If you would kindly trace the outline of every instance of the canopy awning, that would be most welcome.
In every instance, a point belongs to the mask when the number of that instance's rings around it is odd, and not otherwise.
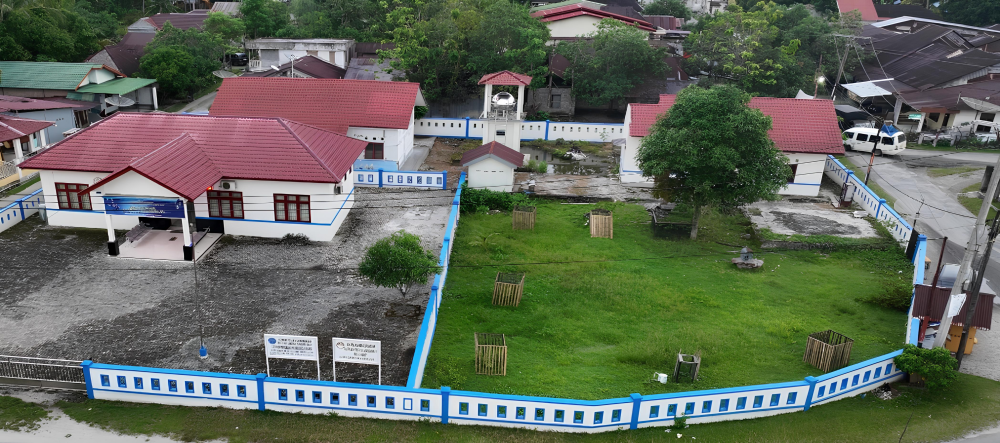
[[[841,84],[844,88],[858,96],[864,98],[882,96],[891,95],[892,93],[874,84],[874,82],[869,81],[867,82],[861,82],[845,84]]]
[[[129,93],[146,86],[155,83],[156,79],[126,78],[117,79],[98,84],[90,84],[79,88],[76,92],[84,94],[89,93],[93,93],[117,95],[121,95]]]

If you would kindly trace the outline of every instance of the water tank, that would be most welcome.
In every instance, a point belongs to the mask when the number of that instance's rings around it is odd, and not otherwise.
[[[491,101],[494,108],[506,110],[514,110],[516,103],[516,99],[509,93],[505,92],[501,92],[494,95]]]

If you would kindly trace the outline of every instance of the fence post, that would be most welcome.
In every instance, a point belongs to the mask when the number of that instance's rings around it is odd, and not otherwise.
[[[91,360],[85,360],[81,363],[81,367],[83,372],[87,395],[88,399],[94,399],[93,387],[90,370],[93,363]]]
[[[264,388],[264,382],[267,376],[268,375],[261,373],[256,374],[257,388],[257,393],[258,397],[257,401],[259,411],[266,411],[266,406]]]
[[[546,120],[545,132],[545,136],[544,138],[546,141],[549,140],[549,132],[550,120]]]
[[[468,117],[465,117],[465,138],[469,138],[469,127],[470,117],[466,116]]]
[[[878,201],[879,203],[877,209],[875,213],[875,219],[877,220],[879,219],[880,211],[881,207],[887,202],[884,198],[879,198]]]
[[[630,429],[637,429],[640,414],[642,395],[637,393],[629,395],[633,402],[633,407],[631,421],[630,425]]]
[[[808,411],[810,408],[814,394],[816,383],[817,385],[817,378],[810,376],[806,376],[805,380],[809,385],[809,389],[806,398],[804,407],[804,411]]]
[[[380,188],[383,187],[383,169],[379,167],[378,172],[379,182],[379,186]]]
[[[19,208],[21,218],[22,220],[26,219],[23,205],[23,198],[22,198],[17,200],[17,201]]]
[[[448,424],[449,409],[449,405],[450,387],[440,387],[442,402],[441,416],[441,420],[442,424]]]
[[[446,190],[447,188],[447,170],[442,171],[443,181],[442,189]]]

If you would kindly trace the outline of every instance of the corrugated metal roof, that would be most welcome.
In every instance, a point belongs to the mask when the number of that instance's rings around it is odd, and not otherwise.
[[[419,92],[419,84],[408,82],[391,82],[367,80],[239,77],[224,79],[210,110],[210,115],[280,117],[344,134],[350,126],[361,127],[395,129],[408,129]]]
[[[977,99],[986,101],[995,105],[1000,105],[1000,80],[988,80],[947,88],[931,89],[924,91],[904,91],[899,94],[905,103],[917,110],[941,108],[951,110],[969,109],[958,97],[964,97]]]
[[[13,117],[4,115],[0,115],[0,142],[8,141],[20,138],[48,127],[55,124],[51,122]]]
[[[488,156],[493,156],[502,161],[509,164],[514,168],[521,167],[524,162],[524,154],[495,141],[493,141],[468,151],[463,154],[461,164],[465,166],[478,159]]]
[[[778,149],[787,152],[833,154],[844,154],[843,142],[833,102],[829,100],[805,100],[788,98],[752,97],[748,106],[762,111],[762,113],[772,118],[773,124],[769,134]],[[676,100],[676,96],[672,94],[662,94],[658,104],[630,104],[629,136],[643,137],[650,134],[650,129],[658,117],[670,109]],[[808,135],[803,135],[803,128],[808,128]]]
[[[43,110],[50,109],[72,108],[76,107],[72,104],[55,101],[28,98],[12,96],[0,95],[0,112],[21,111]]]
[[[927,285],[915,285],[915,295],[913,305],[913,316],[939,321],[943,316],[952,288],[934,287]],[[994,294],[981,293],[973,320],[972,326],[980,329],[987,330],[991,329]],[[963,326],[971,299],[967,296],[960,313],[951,319],[953,325]]]
[[[257,118],[202,116],[155,113],[117,113],[58,143],[22,164],[33,169],[82,171],[112,173],[119,172],[161,148],[167,149],[139,163],[149,173],[156,172],[159,181],[173,183],[165,171],[176,171],[171,174],[185,174],[184,169],[173,163],[156,166],[167,157],[176,157],[178,152],[187,155],[193,152],[188,145],[169,145],[186,133],[211,161],[223,178],[332,183],[339,182],[367,146],[367,142],[305,125],[277,118]]]
[[[188,13],[161,13],[148,17],[148,20],[153,23],[156,28],[162,30],[165,23],[169,21],[173,27],[183,30],[186,30],[195,27],[202,28],[204,20],[206,19],[208,10],[196,10]]]
[[[231,16],[239,16],[240,12],[241,2],[237,1],[228,2],[226,1],[219,1],[212,4],[210,11],[213,12],[221,12]]]
[[[838,10],[842,14],[857,10],[861,13],[861,19],[864,21],[868,21],[873,22],[878,20],[878,15],[873,4],[872,0],[837,0]]]
[[[925,18],[930,19],[943,20],[943,17],[919,5],[908,5],[896,4],[888,5],[876,4],[874,7],[880,19],[894,18],[907,16],[912,17]]]
[[[0,87],[9,88],[67,90],[73,91],[82,83],[91,70],[105,68],[104,65],[89,63],[34,62],[10,61],[0,61]]]
[[[243,77],[273,77],[290,70],[294,67],[294,70],[298,73],[303,73],[312,78],[333,79],[340,79],[344,77],[347,70],[330,63],[311,55],[308,55],[297,59],[293,62],[289,62],[279,66],[277,71],[273,70],[243,74]]]
[[[530,85],[532,77],[524,75],[505,70],[498,72],[484,75],[478,82],[479,85],[504,85],[517,86],[521,85],[526,86]]]
[[[584,0],[567,0],[563,1],[536,6],[531,8],[530,12],[542,11],[556,8],[569,5],[580,4],[594,8],[599,9],[607,4]]]
[[[81,87],[76,91],[80,93],[95,93],[119,95],[129,93],[146,86],[155,83],[156,79],[128,78],[117,79],[98,84],[91,84]]]
[[[576,3],[549,9],[541,10],[531,13],[532,16],[538,18],[542,23],[562,20],[583,15],[586,15],[602,19],[607,18],[611,18],[636,27],[645,31],[653,32],[657,29],[649,22],[589,7],[581,3]]]

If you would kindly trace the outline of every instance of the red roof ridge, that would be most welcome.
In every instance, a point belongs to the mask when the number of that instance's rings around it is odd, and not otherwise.
[[[333,177],[335,183],[340,183],[340,177],[330,169],[326,163],[320,159],[313,149],[303,140],[299,136],[297,132],[289,127],[286,120],[282,118],[277,118],[277,120],[303,147],[317,162],[317,163]]]
[[[532,77],[507,70],[486,74],[479,80],[478,84],[481,85],[487,84],[494,85],[508,85],[512,86],[517,85],[522,85],[527,86],[531,84]],[[496,80],[496,83],[491,83],[489,82]]]
[[[530,14],[543,22],[550,21],[555,21],[574,17],[583,14],[589,15],[597,17],[612,18],[628,24],[632,24],[650,31],[655,31],[657,27],[648,21],[622,15],[602,10],[588,7],[580,3],[576,3],[546,10],[539,11]]]
[[[492,141],[464,153],[461,160],[461,164],[465,166],[475,160],[490,155],[498,159],[511,164],[515,167],[519,167],[523,165],[524,161],[524,154],[521,153],[496,141]]]

